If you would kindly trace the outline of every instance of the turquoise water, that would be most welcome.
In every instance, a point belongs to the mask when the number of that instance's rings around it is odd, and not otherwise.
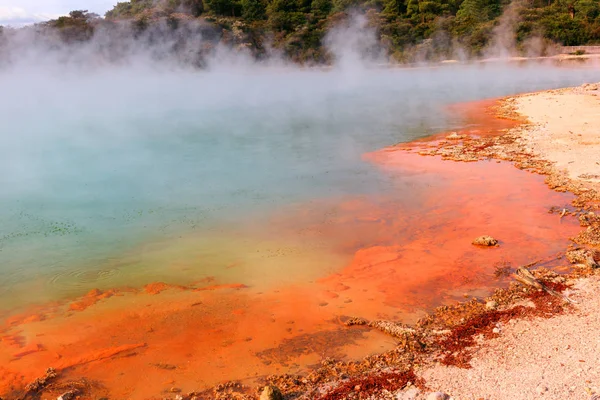
[[[443,107],[448,104],[600,80],[598,69],[571,69],[537,65],[526,67],[496,65],[431,69],[327,71],[280,69],[255,69],[206,72],[140,70],[126,67],[92,71],[45,72],[41,70],[9,71],[0,75],[4,94],[0,101],[0,311],[43,300],[79,295],[95,287],[138,286],[157,280],[182,283],[217,274],[230,262],[262,247],[282,246],[249,238],[239,231],[246,221],[267,221],[270,213],[286,205],[318,198],[385,192],[392,183],[374,167],[360,160],[362,153],[461,126],[461,117],[444,113]],[[187,268],[164,268],[172,258],[181,261]],[[174,250],[189,252],[193,247],[193,263]],[[407,200],[418,198],[418,193],[406,193]],[[166,251],[161,257],[148,246]],[[192,236],[194,242],[176,242]],[[322,244],[309,243],[320,250]]]

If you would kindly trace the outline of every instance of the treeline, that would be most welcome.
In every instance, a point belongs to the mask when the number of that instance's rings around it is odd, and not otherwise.
[[[269,49],[275,49],[291,60],[301,63],[329,63],[333,58],[324,43],[327,31],[348,21],[349,10],[364,17],[368,28],[372,29],[379,43],[392,61],[437,60],[458,57],[479,57],[487,55],[500,48],[518,53],[534,52],[542,55],[550,51],[553,45],[580,45],[600,43],[600,2],[595,0],[462,0],[133,0],[119,3],[102,18],[84,11],[74,11],[69,15],[37,25],[37,31],[46,34],[51,31],[65,42],[84,42],[91,39],[98,30],[109,32],[120,29],[126,24],[131,27],[131,35],[151,42],[162,34],[172,38],[171,45],[177,50],[206,52],[218,44],[247,49],[257,58],[266,57]]]

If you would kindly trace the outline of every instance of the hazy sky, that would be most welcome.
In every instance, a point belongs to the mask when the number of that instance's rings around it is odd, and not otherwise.
[[[69,11],[77,9],[85,9],[102,15],[114,5],[119,0],[0,0],[0,25],[10,25],[17,26],[42,21],[62,15],[67,14]]]

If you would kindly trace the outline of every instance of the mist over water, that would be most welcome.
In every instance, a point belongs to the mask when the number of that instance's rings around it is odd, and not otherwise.
[[[361,159],[361,153],[462,126],[461,117],[444,112],[444,106],[455,103],[600,80],[598,69],[571,69],[535,64],[522,66],[499,64],[416,69],[336,68],[329,70],[244,66],[198,71],[127,66],[92,69],[14,68],[0,72],[0,85],[4,90],[0,102],[0,310],[42,300],[79,295],[95,287],[140,286],[158,279],[174,283],[192,282],[205,276],[204,267],[213,274],[231,261],[228,256],[250,254],[257,246],[236,233],[239,226],[268,220],[269,214],[290,204],[347,195],[385,193],[391,185],[388,177]],[[192,251],[196,267],[176,274],[160,265],[182,255],[168,252],[154,262],[145,257],[148,243],[159,243],[167,249],[170,240],[188,237],[197,238],[183,247]],[[419,194],[406,192],[407,200]]]

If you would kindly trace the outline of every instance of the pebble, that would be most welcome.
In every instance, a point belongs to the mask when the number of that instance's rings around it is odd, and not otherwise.
[[[397,399],[398,400],[416,400],[419,394],[419,390],[415,388],[411,388],[403,392],[398,393],[396,397]]]
[[[432,392],[427,396],[426,400],[448,400],[449,398],[450,397],[446,394],[442,392]]]
[[[491,300],[486,303],[486,308],[490,310],[494,310],[498,307],[498,303],[495,301]]]
[[[283,400],[283,396],[281,392],[277,387],[273,386],[266,386],[260,396],[260,400]]]
[[[536,388],[536,393],[539,395],[541,395],[548,391],[548,387],[541,385]]]
[[[446,139],[453,140],[458,140],[463,139],[467,136],[464,135],[460,135],[455,132],[454,132],[447,136],[446,135]]]
[[[485,235],[477,238],[473,240],[472,244],[482,246],[494,246],[498,245],[498,240],[490,236]]]

